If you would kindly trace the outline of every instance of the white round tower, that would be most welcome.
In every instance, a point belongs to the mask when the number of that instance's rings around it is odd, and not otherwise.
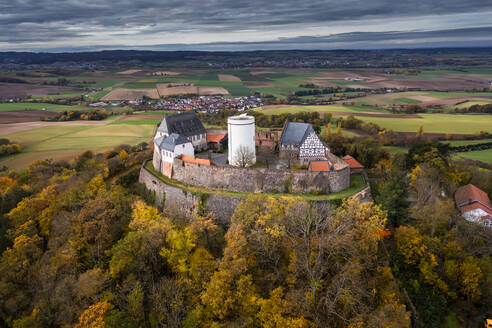
[[[228,118],[228,158],[229,164],[234,166],[245,167],[253,165],[256,163],[255,143],[255,118],[242,113],[241,115]]]

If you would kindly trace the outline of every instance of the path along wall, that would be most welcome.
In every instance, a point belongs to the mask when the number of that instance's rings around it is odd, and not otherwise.
[[[334,158],[342,162],[336,162],[333,169],[328,172],[313,172],[305,170],[282,170],[263,168],[242,168],[202,165],[194,163],[184,162],[179,159],[175,159],[173,165],[171,178],[182,182],[186,184],[198,186],[211,189],[217,189],[241,192],[258,193],[280,193],[284,192],[295,193],[310,193],[315,190],[319,193],[328,193],[341,191],[350,187],[350,167],[340,159]]]

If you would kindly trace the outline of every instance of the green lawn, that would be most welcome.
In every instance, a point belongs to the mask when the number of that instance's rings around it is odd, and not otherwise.
[[[480,161],[487,163],[492,163],[492,149],[488,149],[486,150],[477,151],[465,152],[455,153],[452,158],[456,160],[461,159],[470,159]]]
[[[10,112],[14,111],[33,110],[40,110],[44,109],[49,110],[90,110],[90,107],[80,106],[60,105],[44,103],[0,103],[0,112]]]
[[[121,144],[128,144],[133,145],[143,142],[149,141],[152,136],[154,125],[117,125],[110,124],[106,125],[63,125],[52,126],[26,131],[19,132],[4,136],[4,137],[21,144],[23,151],[19,154],[6,157],[1,160],[1,164],[10,167],[25,167],[31,162],[37,159],[54,158],[59,158],[61,153],[65,157],[70,158],[70,154],[76,154],[84,150],[99,150],[110,149]]]
[[[323,195],[301,194],[270,193],[262,193],[262,195],[269,196],[277,198],[282,197],[300,197],[308,201],[323,200],[332,200],[345,198],[353,195],[365,188],[365,182],[363,177],[359,174],[350,176],[350,187],[344,191]],[[211,189],[195,186],[185,184],[181,182],[167,177],[156,171],[153,167],[152,161],[147,161],[145,168],[160,180],[169,185],[194,193],[212,194],[235,197],[246,197],[258,194],[243,192],[238,192],[225,190]]]

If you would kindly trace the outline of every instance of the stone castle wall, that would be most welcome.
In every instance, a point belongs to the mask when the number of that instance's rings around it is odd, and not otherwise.
[[[200,206],[205,206],[205,209],[215,215],[219,222],[226,224],[230,224],[230,220],[237,206],[245,198],[241,197],[214,194],[202,195],[194,194],[173,186],[168,185],[156,177],[146,169],[145,168],[145,162],[140,171],[139,182],[144,184],[150,190],[155,192],[156,198],[156,206],[163,206],[165,210],[174,211],[188,218],[193,217],[197,212]],[[353,196],[359,198],[362,202],[371,200],[370,189],[368,185],[364,190]],[[331,202],[328,200],[313,201],[313,203],[320,208],[324,208]]]
[[[159,206],[163,205],[164,209],[176,211],[181,215],[190,218],[196,214],[200,205],[202,195],[196,195],[165,183],[156,177],[142,166],[139,178],[139,182],[144,184],[150,190],[155,192],[156,198],[156,205]],[[214,213],[219,222],[225,224],[229,224],[235,209],[239,203],[244,198],[211,194],[204,198],[204,205],[208,211]]]
[[[320,193],[339,192],[350,187],[350,168],[345,163],[341,164],[336,168],[329,172],[314,172],[303,170],[282,170],[263,168],[242,168],[202,165],[194,163],[184,162],[179,159],[175,159],[172,172],[172,178],[187,184],[212,189],[217,189],[241,192],[258,193],[264,192],[269,193],[287,192],[294,193],[309,193],[315,190]]]

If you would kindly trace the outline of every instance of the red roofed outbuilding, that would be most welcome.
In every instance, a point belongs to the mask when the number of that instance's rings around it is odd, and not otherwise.
[[[492,206],[487,193],[472,184],[468,184],[457,189],[454,196],[456,204],[465,219],[472,222],[476,222],[488,227],[492,227]]]
[[[347,155],[342,158],[349,166],[350,168],[350,174],[353,174],[360,173],[364,170],[364,166],[356,160],[356,159],[349,155]]]
[[[197,164],[210,166],[211,165],[211,161],[207,159],[192,157],[185,155],[181,155],[181,160],[186,163],[192,163]]]
[[[308,170],[310,171],[317,172],[329,172],[330,170],[330,165],[329,161],[325,160],[314,160],[309,162]]]
[[[227,143],[227,133],[223,132],[219,133],[207,133],[206,137],[208,146],[210,148],[215,149],[219,151],[223,150],[226,147]]]

